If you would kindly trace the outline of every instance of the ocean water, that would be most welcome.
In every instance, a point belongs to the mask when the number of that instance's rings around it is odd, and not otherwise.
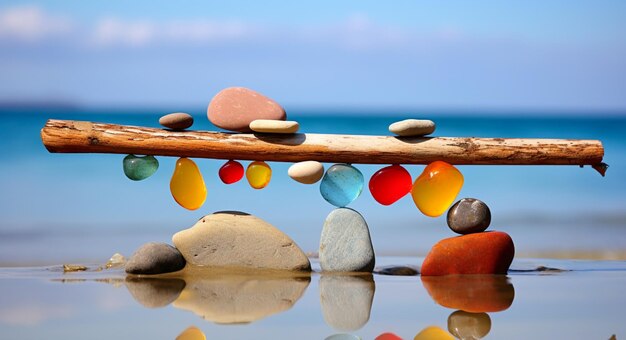
[[[203,215],[222,210],[240,210],[259,216],[286,232],[307,252],[316,252],[324,218],[334,208],[319,195],[319,185],[306,186],[293,181],[286,175],[289,164],[272,162],[273,176],[267,189],[254,190],[243,180],[231,186],[221,184],[216,172],[225,161],[198,159],[198,163],[207,184],[208,198],[203,207],[196,211],[185,210],[176,204],[169,193],[169,181],[176,158],[159,156],[160,168],[154,176],[144,181],[134,182],[127,179],[122,172],[122,155],[84,154],[50,154],[43,146],[39,134],[47,119],[72,119],[156,127],[163,110],[134,110],[50,111],[7,110],[0,112],[0,125],[4,147],[0,167],[0,265],[42,265],[66,262],[105,261],[116,251],[129,256],[141,244],[151,241],[171,242],[172,233],[191,226]],[[491,207],[493,217],[490,229],[508,232],[515,242],[518,257],[558,254],[591,254],[608,259],[623,259],[626,241],[626,118],[594,114],[570,116],[514,115],[485,115],[466,113],[425,115],[417,113],[403,115],[370,112],[366,115],[329,110],[317,112],[291,113],[290,118],[300,122],[301,132],[320,133],[386,135],[388,125],[396,120],[418,116],[435,120],[437,127],[436,136],[516,137],[600,139],[606,148],[604,161],[611,166],[604,178],[589,167],[565,166],[458,166],[466,179],[459,197],[478,197]],[[418,211],[408,195],[392,206],[380,206],[366,190],[350,207],[360,212],[368,222],[377,255],[400,255],[423,256],[438,239],[454,236],[445,223],[445,216],[430,219]],[[202,112],[192,112],[197,121],[192,128],[199,130],[214,130]],[[382,166],[357,165],[367,179]],[[424,166],[411,165],[406,167],[415,179]]]

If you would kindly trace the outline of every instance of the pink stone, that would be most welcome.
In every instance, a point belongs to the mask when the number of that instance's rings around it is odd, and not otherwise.
[[[286,114],[284,109],[275,101],[259,93],[249,89],[240,87],[231,87],[220,91],[211,101],[207,110],[207,115],[210,122],[220,128],[227,130],[243,132],[251,132],[249,126],[252,121],[260,119],[273,120],[286,120]]]

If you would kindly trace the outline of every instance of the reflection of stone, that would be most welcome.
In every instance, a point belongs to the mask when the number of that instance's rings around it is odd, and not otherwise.
[[[335,334],[325,338],[324,340],[360,340],[362,339],[358,336],[350,334]]]
[[[201,330],[194,326],[190,326],[177,336],[175,340],[206,340],[206,336],[204,334]]]
[[[515,293],[514,288],[506,276],[492,275],[451,275],[431,277],[422,276],[421,279],[424,286],[435,302],[447,308],[458,309],[469,312],[477,313],[484,312],[495,312],[505,310],[509,308],[513,302]]]
[[[146,307],[151,308],[157,308],[166,306],[173,302],[179,295],[185,286],[185,282],[181,279],[159,278],[149,278],[127,277],[125,281],[125,284],[128,290],[135,299],[137,301]]]
[[[444,330],[436,326],[428,326],[418,333],[414,338],[414,340],[454,340],[454,337]]]
[[[375,290],[375,284],[372,275],[364,275],[358,276],[330,274],[331,275],[322,275],[319,282],[321,306],[324,318],[327,324],[338,330],[347,331],[351,331],[359,329],[368,322]]]
[[[471,313],[459,310],[457,310],[448,316],[448,331],[456,337],[462,340],[475,340],[483,338],[488,334],[491,328],[491,320],[488,314],[484,313]]]
[[[241,323],[248,323],[261,319],[270,315],[282,312],[292,307],[303,294],[310,282],[310,276],[292,276],[284,274],[251,275],[240,274],[217,273],[206,275],[191,275],[185,278],[187,285],[176,301],[174,301],[173,306],[180,309],[188,310],[209,321],[222,324]]]

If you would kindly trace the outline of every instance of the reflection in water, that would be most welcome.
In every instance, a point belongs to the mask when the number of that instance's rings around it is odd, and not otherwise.
[[[436,326],[430,326],[425,328],[414,337],[414,340],[454,340],[454,337],[444,330]]]
[[[362,339],[358,336],[350,334],[335,334],[325,338],[324,340],[360,340]]]
[[[174,301],[173,306],[180,309],[188,310],[209,321],[222,324],[249,323],[290,309],[303,294],[310,282],[310,276],[269,275],[265,276],[257,275],[217,274],[219,275],[196,275],[185,277],[186,285],[178,298]]]
[[[132,277],[128,276],[125,281],[125,284],[128,290],[136,301],[149,308],[157,308],[166,306],[176,300],[185,286],[185,280],[173,278],[172,279],[164,278],[146,278]]]
[[[472,313],[459,310],[450,314],[448,318],[448,331],[460,340],[477,340],[485,337],[489,332],[491,328],[491,320],[488,314],[484,313]]]
[[[451,275],[438,277],[426,276],[422,276],[421,279],[424,286],[435,302],[444,307],[461,310],[474,313],[503,311],[509,308],[513,302],[515,293],[513,286],[506,276],[496,275]]]
[[[393,333],[387,332],[388,333],[384,333],[376,337],[374,340],[401,340],[403,339]]]
[[[174,307],[192,312],[209,321],[222,324],[249,323],[280,312],[290,309],[303,294],[310,282],[310,275],[280,273],[256,275],[213,272],[188,272],[183,279],[166,277],[156,278],[144,278],[128,277],[125,282],[126,286],[133,297],[141,304],[149,308],[162,307],[172,303]]]
[[[343,331],[351,331],[359,329],[368,322],[375,290],[375,283],[371,274],[361,275],[323,274],[320,279],[319,283],[320,289],[320,299],[323,316],[327,324],[335,329]]]
[[[194,326],[191,326],[186,329],[179,335],[176,338],[176,340],[206,340],[206,336],[205,335],[201,330]]]

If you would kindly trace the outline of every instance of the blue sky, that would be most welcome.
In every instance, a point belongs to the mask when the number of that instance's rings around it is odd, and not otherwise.
[[[228,86],[245,86],[259,91],[290,107],[306,108],[399,109],[615,110],[626,109],[626,1],[451,1],[443,3],[439,1],[319,1],[311,2],[245,1],[211,2],[205,1],[157,2],[151,1],[2,1],[0,9],[0,100],[66,100],[93,107],[132,106],[204,107],[215,93]]]

